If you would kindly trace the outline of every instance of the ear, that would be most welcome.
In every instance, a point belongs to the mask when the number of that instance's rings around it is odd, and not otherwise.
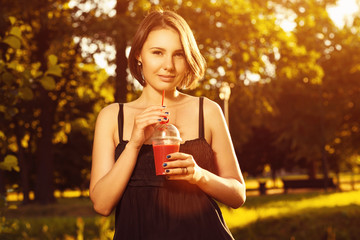
[[[136,58],[139,62],[143,63],[142,62],[142,59],[140,55]]]

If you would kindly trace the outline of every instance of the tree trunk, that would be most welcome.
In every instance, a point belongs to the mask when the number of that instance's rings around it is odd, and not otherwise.
[[[277,174],[277,170],[272,168],[271,167],[271,172],[273,184],[273,187],[276,188],[277,187],[276,180]]]
[[[37,177],[35,193],[36,201],[42,204],[46,204],[51,203],[55,201],[54,194],[54,181],[53,177],[54,167],[54,154],[52,141],[53,135],[53,129],[54,119],[56,108],[56,103],[52,101],[48,94],[47,90],[41,90],[41,106],[40,125],[42,130],[37,147]]]
[[[29,165],[25,158],[24,149],[21,144],[21,134],[17,133],[17,137],[18,153],[17,155],[20,169],[20,184],[22,191],[23,195],[23,199],[22,203],[25,205],[29,203],[30,203],[29,194],[30,189],[29,186]]]
[[[36,171],[35,194],[35,201],[41,204],[47,204],[55,201],[54,194],[54,181],[53,177],[54,167],[54,154],[52,142],[53,134],[53,125],[55,120],[56,102],[51,99],[48,91],[41,86],[39,86],[38,98],[37,99],[39,109],[40,107],[41,113],[39,118],[40,132],[40,136],[37,144],[36,155]],[[37,49],[34,56],[41,64],[40,70],[44,72],[47,70],[47,62],[46,53],[49,49],[52,35],[48,28],[47,24],[44,20],[41,24],[40,31],[35,35],[34,39],[36,43]]]
[[[6,193],[5,182],[4,174],[5,176],[5,171],[0,169],[0,197],[5,197]]]
[[[116,17],[120,26],[117,26],[117,32],[114,38],[116,53],[116,61],[115,59],[116,66],[115,89],[115,102],[127,102],[127,62],[126,53],[127,41],[125,31],[125,27],[121,25],[121,21],[118,19],[124,18],[128,7],[129,1],[118,0],[116,7]]]
[[[322,149],[322,164],[323,172],[324,186],[324,190],[327,191],[328,185],[328,162],[325,150],[325,145]]]
[[[316,178],[317,170],[317,165],[315,161],[316,160],[312,160],[309,162],[308,169],[308,173],[309,179],[314,179]]]

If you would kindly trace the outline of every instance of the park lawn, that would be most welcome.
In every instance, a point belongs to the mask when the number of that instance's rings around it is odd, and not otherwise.
[[[349,192],[338,192],[324,193],[316,192],[297,194],[288,194],[272,195],[256,197],[248,197],[247,201],[243,207],[235,210],[223,207],[222,210],[227,223],[234,235],[235,239],[242,239],[255,240],[260,239],[264,240],[301,239],[310,239],[343,240],[359,239],[360,231],[358,224],[360,221],[360,191],[351,191]]]
[[[348,192],[333,192],[325,193],[319,192],[283,194],[260,196],[250,196],[243,207],[234,210],[221,206],[224,217],[236,240],[244,239],[251,240],[314,239],[340,240],[357,239],[360,234],[358,227],[360,220],[360,191],[350,191]],[[0,219],[0,239],[42,239],[101,239],[111,239],[113,232],[114,219],[113,215],[107,218],[98,215],[92,210],[91,201],[87,198],[60,198],[57,203],[46,206],[33,205],[23,206],[19,205],[16,209],[8,209],[5,213],[5,218]]]
[[[335,174],[332,174],[328,177],[333,178],[333,179],[335,183],[336,184],[342,189],[347,191],[351,190],[358,189],[360,188],[360,174],[358,173],[340,173],[339,178],[338,180]],[[281,178],[279,177],[275,179],[275,183],[272,178],[266,177],[262,178],[247,178],[246,181],[246,186],[248,190],[257,190],[259,187],[259,183],[261,182],[266,183],[266,187],[269,189],[274,188],[282,189],[283,185],[282,178]],[[286,179],[308,179],[308,176],[306,175],[301,174],[297,175],[293,174],[295,175],[291,175],[284,177],[283,178]],[[324,177],[320,174],[315,177],[318,178],[322,178]],[[339,180],[341,182],[336,182]]]

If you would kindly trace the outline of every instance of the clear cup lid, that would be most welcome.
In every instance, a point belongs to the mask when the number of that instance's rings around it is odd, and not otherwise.
[[[180,134],[178,130],[174,125],[165,123],[164,124],[160,123],[159,123],[155,125],[155,129],[153,135],[152,134],[152,139],[171,139],[181,141],[181,139]]]

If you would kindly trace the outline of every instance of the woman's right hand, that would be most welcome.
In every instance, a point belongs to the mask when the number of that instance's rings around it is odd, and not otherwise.
[[[142,145],[147,139],[151,137],[155,124],[166,116],[164,108],[160,106],[156,106],[150,107],[141,112],[134,118],[134,123],[132,132],[129,138],[129,142],[116,160],[114,154],[116,147],[114,136],[116,132],[118,124],[116,120],[119,115],[119,107],[116,102],[101,110],[97,118],[94,136],[93,152],[92,157],[92,166],[89,191],[91,199],[94,205],[94,209],[99,213],[103,215],[108,216],[121,198],[126,188],[137,161],[139,151]],[[129,121],[133,121],[132,117]]]
[[[138,149],[140,149],[146,140],[150,138],[154,131],[154,128],[155,124],[160,122],[166,120],[168,113],[165,111],[165,107],[161,106],[153,106],[146,108],[143,112],[134,117],[134,124],[131,136],[128,145],[130,144],[132,146]]]

